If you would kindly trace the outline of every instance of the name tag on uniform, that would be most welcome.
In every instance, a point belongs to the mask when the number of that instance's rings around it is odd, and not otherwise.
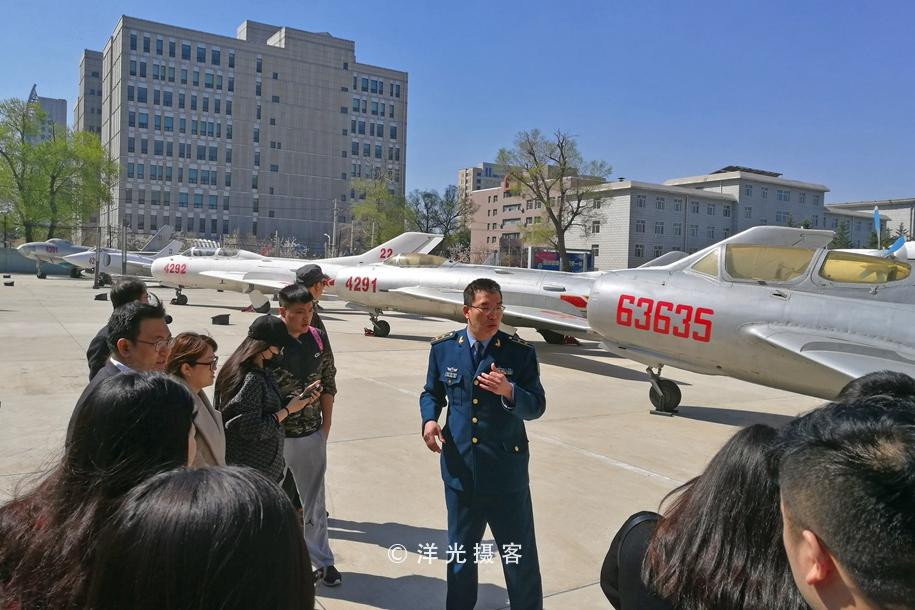
[[[453,379],[458,377],[458,369],[455,367],[446,367],[445,377]]]

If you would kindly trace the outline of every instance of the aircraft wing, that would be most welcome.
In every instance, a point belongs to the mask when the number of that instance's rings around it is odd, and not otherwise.
[[[593,333],[585,318],[554,310],[525,306],[513,305],[509,303],[505,305],[505,310],[503,316],[503,322],[508,325],[518,327],[531,327],[539,329],[546,329],[579,336]],[[389,292],[414,298],[420,300],[450,305],[460,308],[463,304],[463,290],[448,290],[415,286],[391,289]]]
[[[199,275],[220,280],[227,283],[243,284],[252,289],[267,293],[271,293],[281,289],[294,281],[294,277],[286,280],[270,278],[260,274],[254,275],[249,272],[215,271],[202,271]]]
[[[869,373],[884,370],[896,371],[915,376],[915,351],[908,347],[869,343],[858,337],[837,336],[826,332],[808,329],[794,329],[784,326],[768,324],[744,326],[744,332],[770,348],[793,360],[800,360],[848,377],[854,379]]]

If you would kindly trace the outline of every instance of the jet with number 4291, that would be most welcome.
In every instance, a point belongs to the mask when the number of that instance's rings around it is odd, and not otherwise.
[[[360,255],[347,256],[315,260],[267,257],[249,251],[224,248],[207,248],[193,247],[177,255],[159,258],[151,262],[150,270],[152,277],[163,285],[176,288],[176,296],[173,303],[183,305],[188,303],[188,296],[182,293],[183,288],[205,288],[248,293],[253,309],[264,314],[270,310],[269,296],[295,281],[297,270],[308,264],[319,264],[326,275],[332,277],[338,268],[353,265],[358,266],[379,262],[398,254],[406,252],[427,253],[442,241],[443,235],[415,232],[406,232]],[[327,293],[334,294],[334,287],[331,279],[327,287]]]
[[[481,268],[440,262],[430,270],[415,266],[431,259],[420,257],[394,257],[383,264],[357,269],[343,269],[336,275],[337,295],[378,312],[389,309],[460,319],[461,288],[475,276],[494,278],[503,286],[504,324],[549,329],[556,333],[598,338],[607,350],[646,365],[650,383],[649,398],[658,414],[674,414],[681,400],[680,388],[671,380],[660,377],[663,366],[670,366],[703,374],[720,375],[832,400],[847,382],[867,373],[889,369],[915,376],[915,283],[910,264],[884,253],[876,255],[826,249],[835,234],[831,231],[757,226],[692,254],[674,252],[638,268],[592,274],[560,274],[544,272],[528,277],[527,270]],[[567,308],[574,305],[579,315]]]

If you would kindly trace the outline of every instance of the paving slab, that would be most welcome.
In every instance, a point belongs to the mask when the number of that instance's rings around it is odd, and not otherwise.
[[[722,443],[740,427],[759,422],[777,426],[821,402],[815,399],[721,377],[711,377],[678,370],[665,370],[665,375],[681,384],[683,403],[678,417],[651,416],[644,365],[604,353],[596,343],[568,346],[547,345],[534,330],[522,329],[519,334],[537,348],[548,405],[544,417],[526,425],[531,443],[531,485],[546,609],[609,608],[598,586],[599,569],[613,533],[633,511],[656,508],[666,493],[698,473]],[[366,608],[442,608],[445,588],[446,513],[437,457],[427,450],[419,434],[418,397],[424,382],[430,339],[457,327],[452,321],[395,314],[386,317],[392,328],[389,338],[366,337],[367,316],[328,298],[321,311],[336,353],[338,393],[328,448],[327,494],[332,546],[345,583],[336,589],[319,588],[318,607],[328,610]],[[95,291],[87,280],[16,275],[15,285],[0,290],[0,501],[9,498],[17,486],[27,485],[60,458],[65,430],[72,406],[87,381],[86,346],[111,313],[110,301],[94,301]],[[218,353],[223,362],[240,343],[256,314],[238,311],[248,303],[245,295],[188,289],[189,306],[168,306],[174,335],[185,330],[208,331],[219,344]],[[480,564],[479,609],[507,608],[508,603],[499,563]],[[229,312],[229,326],[212,326],[211,316]],[[421,554],[420,545],[437,545],[437,560]],[[168,288],[150,288],[167,303],[172,295]]]

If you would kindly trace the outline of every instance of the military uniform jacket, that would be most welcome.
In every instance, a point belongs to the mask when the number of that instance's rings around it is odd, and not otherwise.
[[[528,485],[529,448],[524,421],[539,418],[545,412],[545,394],[539,378],[539,369],[534,348],[523,341],[499,331],[491,339],[478,366],[475,370],[466,328],[433,340],[430,353],[426,383],[420,398],[422,425],[431,420],[437,421],[443,407],[448,406],[443,435],[445,440],[441,456],[441,473],[445,484],[455,489],[485,494],[509,493],[524,490]],[[513,404],[506,406],[502,397],[480,388],[478,378],[481,373],[490,371],[493,362],[505,373],[508,381],[514,384]]]

